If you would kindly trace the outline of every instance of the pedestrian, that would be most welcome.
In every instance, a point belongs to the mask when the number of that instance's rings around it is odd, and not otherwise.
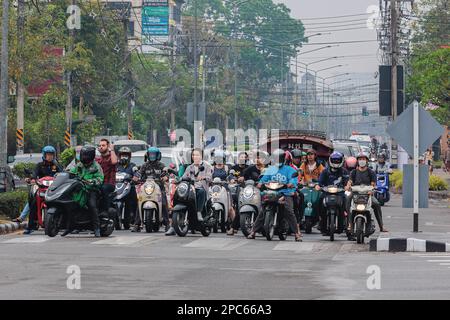
[[[431,175],[433,172],[433,161],[434,153],[431,148],[428,148],[424,155],[425,159],[425,164],[429,166],[429,174]]]
[[[100,157],[96,158],[97,163],[101,166],[104,177],[103,185],[101,189],[103,201],[103,206],[105,211],[111,207],[111,201],[112,203],[111,195],[115,190],[115,183],[118,160],[114,150],[114,145],[110,143],[108,139],[101,139],[97,149],[100,153]]]

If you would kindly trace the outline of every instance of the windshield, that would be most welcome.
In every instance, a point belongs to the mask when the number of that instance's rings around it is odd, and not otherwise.
[[[131,152],[144,151],[146,150],[146,145],[138,144],[134,145],[115,145],[114,148],[116,154],[121,147],[126,147],[130,148]]]

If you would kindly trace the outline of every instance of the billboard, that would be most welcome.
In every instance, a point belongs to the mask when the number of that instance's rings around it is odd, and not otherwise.
[[[169,5],[168,0],[143,0],[142,17],[142,44],[155,44],[151,39],[154,35],[159,37],[163,36],[168,38],[169,34]]]

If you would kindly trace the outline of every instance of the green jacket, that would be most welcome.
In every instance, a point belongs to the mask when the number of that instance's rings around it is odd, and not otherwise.
[[[74,174],[75,174],[84,180],[90,183],[87,187],[89,191],[91,189],[96,189],[100,188],[103,183],[104,179],[103,171],[102,171],[101,167],[98,163],[94,161],[90,167],[86,167],[81,163],[79,163],[69,171]]]

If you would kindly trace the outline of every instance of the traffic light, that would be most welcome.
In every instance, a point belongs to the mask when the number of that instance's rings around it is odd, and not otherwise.
[[[308,112],[304,109],[302,112],[302,116],[306,118],[307,117],[309,116],[309,112]]]
[[[368,113],[367,107],[362,107],[362,116],[369,116],[369,111]]]

